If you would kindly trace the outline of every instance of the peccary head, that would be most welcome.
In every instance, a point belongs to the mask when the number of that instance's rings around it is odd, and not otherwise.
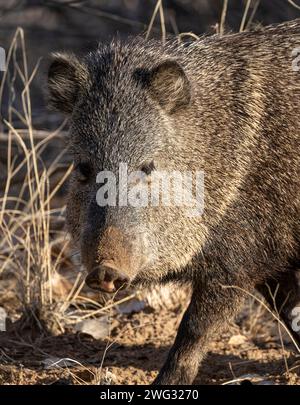
[[[74,169],[71,181],[67,210],[67,224],[71,234],[80,247],[82,261],[89,273],[87,284],[110,293],[129,283],[158,280],[186,265],[197,250],[201,237],[196,237],[194,242],[189,241],[187,235],[195,221],[182,215],[180,207],[156,205],[138,206],[134,204],[119,203],[121,186],[118,177],[121,163],[127,165],[128,174],[137,171],[143,175],[137,179],[131,179],[131,183],[138,182],[142,189],[149,186],[153,172],[171,170],[187,170],[189,161],[185,155],[189,153],[182,129],[193,101],[191,83],[181,64],[171,55],[165,53],[158,44],[146,45],[138,42],[124,46],[118,42],[101,48],[81,59],[69,54],[55,54],[50,67],[48,80],[50,105],[68,116],[70,124],[69,144],[74,158]],[[103,171],[116,175],[116,184],[100,176]],[[101,204],[100,198],[112,198],[112,204]],[[117,200],[112,194],[117,190]]]

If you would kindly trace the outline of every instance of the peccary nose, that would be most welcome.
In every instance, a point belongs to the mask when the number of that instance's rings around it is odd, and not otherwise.
[[[86,284],[92,289],[110,293],[116,292],[118,289],[126,288],[129,282],[129,278],[122,273],[113,268],[106,265],[101,265],[90,273],[88,275],[85,280]]]

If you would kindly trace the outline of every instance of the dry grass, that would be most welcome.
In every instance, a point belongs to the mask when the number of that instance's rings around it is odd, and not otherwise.
[[[7,113],[7,117],[3,119],[6,133],[2,135],[2,141],[6,138],[7,145],[6,168],[6,180],[3,194],[1,195],[0,226],[0,277],[4,278],[8,276],[17,278],[17,293],[25,318],[34,319],[40,328],[51,325],[52,332],[63,332],[66,325],[107,312],[120,302],[109,301],[105,307],[81,294],[84,283],[83,275],[79,271],[66,295],[57,297],[56,288],[61,279],[59,271],[66,260],[71,257],[68,237],[63,229],[57,229],[56,223],[61,221],[64,215],[65,207],[53,208],[51,203],[71,173],[72,165],[66,168],[65,172],[56,184],[52,184],[52,177],[67,149],[63,149],[50,165],[43,161],[42,154],[48,144],[60,135],[65,123],[52,133],[40,136],[40,132],[34,130],[31,117],[30,85],[38,68],[38,63],[30,74],[28,70],[24,31],[20,27],[16,32],[7,56],[7,69],[3,77],[0,88],[0,105],[6,89],[10,102]],[[21,171],[25,171],[23,183],[15,196],[14,181]],[[18,96],[22,103],[22,111],[16,111],[13,104]],[[17,81],[21,82],[23,89],[20,95],[16,94],[15,85]],[[14,118],[23,124],[21,129],[14,127]],[[16,151],[17,144],[18,156],[13,155]],[[131,299],[126,297],[121,300]]]
[[[38,65],[38,63],[31,74],[28,70],[25,42],[23,30],[19,28],[14,37],[7,57],[7,68],[2,81],[0,91],[1,99],[6,85],[10,102],[8,109],[7,117],[3,121],[7,134],[7,158],[6,183],[4,192],[1,198],[0,225],[1,236],[0,249],[1,266],[0,271],[1,276],[7,271],[12,273],[17,277],[19,298],[22,304],[24,312],[38,318],[45,308],[52,310],[54,304],[53,291],[53,277],[59,266],[60,262],[68,243],[64,235],[58,232],[54,235],[51,229],[52,222],[62,215],[64,208],[58,209],[51,209],[51,201],[70,173],[71,167],[67,169],[64,178],[51,190],[50,185],[50,179],[61,156],[57,157],[48,168],[41,159],[41,154],[48,142],[58,134],[60,129],[41,140],[36,141],[31,116],[30,84],[34,78]],[[23,184],[17,196],[10,193],[15,178],[24,167],[26,172]],[[22,160],[13,155],[12,143],[16,143],[23,158]],[[15,111],[14,102],[18,95],[21,99],[23,111]],[[14,127],[14,120],[16,116],[23,124],[25,131]],[[23,90],[19,96],[15,91],[15,83],[19,80],[22,84]],[[53,249],[58,243],[63,245],[58,255],[54,258]]]

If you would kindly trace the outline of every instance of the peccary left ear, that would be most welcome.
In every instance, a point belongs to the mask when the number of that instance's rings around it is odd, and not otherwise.
[[[52,60],[48,72],[48,91],[49,95],[48,100],[50,107],[67,115],[71,114],[73,110],[81,89],[87,78],[87,70],[84,64],[76,57],[72,54],[58,53],[52,54]]]
[[[161,107],[165,109],[168,113],[172,114],[180,108],[189,104],[191,99],[191,85],[183,69],[176,61],[170,60],[163,62],[150,71],[148,85],[153,98],[157,100]]]

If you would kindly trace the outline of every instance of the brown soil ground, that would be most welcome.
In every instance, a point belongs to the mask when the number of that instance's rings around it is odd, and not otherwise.
[[[33,341],[15,331],[0,333],[0,384],[149,384],[155,377],[172,343],[182,312],[179,308],[154,310],[148,309],[131,315],[116,315],[111,318],[111,333],[109,338],[104,340],[95,340],[89,335],[77,333],[67,333],[57,336],[41,336]],[[283,336],[284,351],[280,343],[275,322],[268,315],[263,314],[264,319],[254,320],[254,315],[249,316],[248,306],[236,322],[229,325],[226,332],[216,336],[210,345],[209,352],[199,371],[195,384],[222,384],[237,379],[250,381],[255,384],[300,384],[300,357],[287,336]],[[71,359],[77,361],[65,368],[61,362],[57,367],[47,369],[43,361],[48,358]]]

